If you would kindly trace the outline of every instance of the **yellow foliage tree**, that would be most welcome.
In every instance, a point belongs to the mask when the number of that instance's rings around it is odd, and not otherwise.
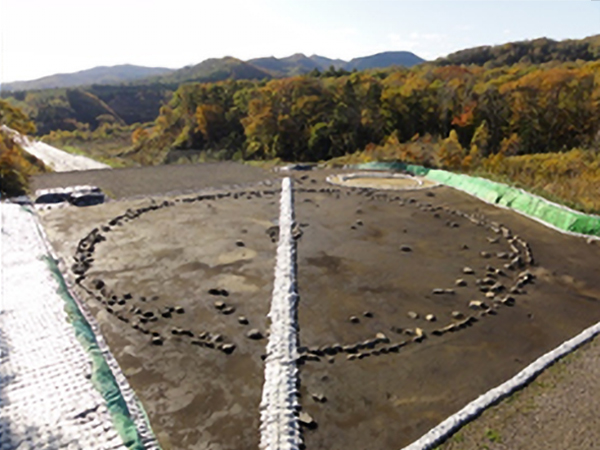
[[[451,130],[449,136],[441,142],[437,157],[440,167],[450,169],[461,169],[463,160],[466,156],[466,152],[459,142],[457,134],[455,130]]]

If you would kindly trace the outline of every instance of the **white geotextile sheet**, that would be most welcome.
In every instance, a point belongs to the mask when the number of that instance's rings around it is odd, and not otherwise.
[[[58,285],[42,257],[46,255],[46,249],[31,213],[16,205],[1,202],[1,237],[0,370],[0,449],[126,449],[114,428],[104,400],[91,383],[91,361],[77,340],[72,326],[67,322],[63,300],[57,293]]]

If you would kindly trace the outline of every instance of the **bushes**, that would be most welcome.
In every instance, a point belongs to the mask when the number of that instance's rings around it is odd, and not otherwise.
[[[0,194],[4,197],[11,197],[26,194],[28,191],[29,176],[46,171],[46,169],[42,162],[27,153],[17,145],[6,131],[0,129]]]

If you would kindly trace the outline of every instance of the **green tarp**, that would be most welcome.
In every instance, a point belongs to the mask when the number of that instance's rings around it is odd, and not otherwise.
[[[489,203],[496,204],[514,210],[564,231],[580,234],[600,237],[600,216],[588,215],[551,202],[520,189],[481,178],[434,169],[428,169],[421,166],[410,165],[399,162],[374,162],[353,166],[359,170],[376,170],[407,171],[413,174],[423,176],[430,180],[452,187],[470,194]]]
[[[44,259],[59,286],[58,293],[65,302],[65,310],[75,332],[77,338],[88,354],[92,362],[92,382],[105,400],[114,425],[127,448],[131,450],[143,450],[144,446],[129,411],[116,380],[98,345],[93,331],[71,295],[57,266],[52,257],[46,256]]]

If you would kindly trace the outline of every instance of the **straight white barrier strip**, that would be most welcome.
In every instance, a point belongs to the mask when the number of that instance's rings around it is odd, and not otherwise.
[[[512,378],[504,383],[482,395],[470,403],[461,410],[439,424],[415,442],[407,446],[402,450],[429,450],[440,444],[447,439],[457,430],[478,416],[486,409],[524,386],[544,370],[561,358],[565,356],[592,339],[600,333],[600,323],[596,323],[573,338],[565,342],[558,347],[540,357]]]
[[[282,184],[279,224],[279,240],[277,249],[274,284],[271,308],[268,316],[270,320],[270,334],[267,346],[267,357],[265,361],[265,377],[261,402],[260,449],[265,450],[298,450],[302,444],[297,413],[299,409],[298,397],[297,342],[298,344],[297,312],[296,245],[292,233],[294,222],[294,214],[292,184],[290,178],[284,178]]]

